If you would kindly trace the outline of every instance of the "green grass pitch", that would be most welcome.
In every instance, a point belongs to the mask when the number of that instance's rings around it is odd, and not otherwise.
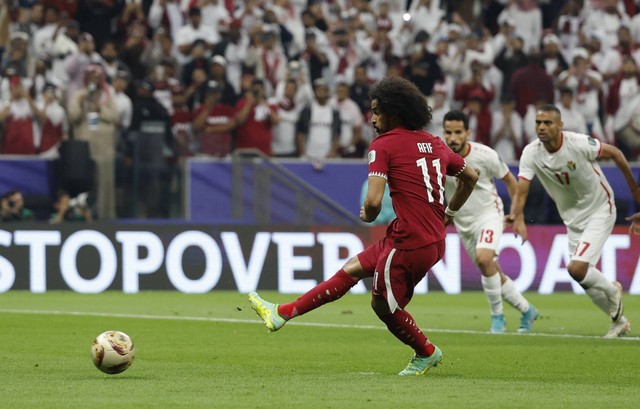
[[[404,368],[413,352],[387,332],[369,307],[369,295],[347,295],[340,300],[288,323],[280,332],[269,334],[250,308],[245,295],[233,292],[215,292],[204,295],[189,295],[172,292],[144,292],[139,294],[105,293],[90,296],[68,292],[31,293],[14,291],[0,294],[0,408],[87,408],[110,407],[145,408],[303,408],[307,409],[338,408],[640,408],[640,296],[625,296],[626,312],[632,323],[632,333],[624,339],[606,340],[601,338],[608,328],[607,318],[584,296],[562,293],[551,295],[526,294],[542,313],[531,335],[516,335],[520,314],[506,305],[508,335],[488,335],[489,311],[483,294],[475,291],[453,296],[436,292],[416,296],[407,309],[432,340],[443,349],[444,362],[423,377],[398,377],[397,372]],[[90,356],[91,342],[96,335],[111,328],[127,332],[136,343],[137,357],[131,368],[119,375],[105,375],[93,366]],[[292,300],[293,296],[262,291],[261,296],[277,302]]]

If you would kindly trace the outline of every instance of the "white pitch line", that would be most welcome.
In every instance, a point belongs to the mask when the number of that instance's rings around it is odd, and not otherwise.
[[[132,314],[108,313],[52,310],[0,309],[0,313],[35,315],[83,316],[104,317],[135,319],[187,321],[215,322],[249,324],[263,324],[262,321],[248,319],[184,316],[158,315]],[[291,322],[287,325],[313,327],[355,329],[363,329],[386,330],[386,327],[373,325],[344,324],[326,323]],[[603,339],[602,336],[570,334],[534,333],[512,333],[496,334],[499,336],[519,336],[580,339]],[[489,331],[484,331],[457,329],[448,329],[426,328],[424,332],[482,335],[488,335]],[[618,340],[631,341],[640,341],[640,337],[619,337]]]

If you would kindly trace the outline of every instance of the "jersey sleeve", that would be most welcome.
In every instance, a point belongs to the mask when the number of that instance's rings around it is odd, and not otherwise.
[[[589,136],[584,141],[579,144],[580,148],[584,151],[588,160],[593,161],[597,160],[600,156],[602,149],[602,143],[597,139],[593,138]]]
[[[374,143],[379,141],[375,140],[371,145],[368,155],[368,166],[369,170],[368,177],[374,176],[381,177],[387,180],[388,176],[389,167],[388,165],[389,153],[382,143]]]
[[[496,151],[492,151],[491,154],[492,159],[491,163],[491,167],[492,175],[497,178],[501,179],[505,177],[509,172],[509,168],[506,164],[499,156]]]
[[[525,148],[520,159],[519,168],[518,178],[522,178],[528,181],[534,180],[535,175],[533,163],[533,158],[532,151]]]
[[[449,159],[447,167],[447,175],[456,177],[464,170],[466,166],[466,162],[461,156],[457,154],[452,151],[447,147],[445,151],[448,153]]]

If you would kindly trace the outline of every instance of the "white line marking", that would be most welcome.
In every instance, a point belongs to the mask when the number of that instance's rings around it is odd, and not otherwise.
[[[129,314],[73,311],[49,310],[2,309],[0,309],[0,313],[35,315],[83,316],[106,317],[134,319],[166,320],[183,321],[221,322],[228,323],[253,324],[264,324],[259,320],[207,317],[159,315]],[[289,322],[288,325],[329,328],[360,329],[386,330],[386,327],[374,325],[342,324],[326,323],[294,322]],[[495,336],[503,336],[563,338],[586,339],[603,339],[603,336],[570,334],[538,333],[515,333],[493,334]],[[489,331],[484,331],[457,329],[448,329],[426,328],[424,332],[482,335],[488,335]],[[614,339],[629,341],[640,341],[640,337],[620,337]]]

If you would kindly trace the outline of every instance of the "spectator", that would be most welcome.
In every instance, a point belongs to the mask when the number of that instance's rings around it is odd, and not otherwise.
[[[16,71],[16,75],[23,77],[28,77],[29,61],[29,42],[30,38],[29,34],[23,31],[14,31],[9,34],[9,46],[2,56],[2,63],[0,68],[4,71],[9,67],[13,67]]]
[[[202,40],[207,50],[209,49],[220,40],[220,36],[218,32],[213,30],[210,26],[202,24],[201,11],[200,7],[190,7],[188,14],[188,23],[182,26],[175,35],[175,43],[179,51],[179,62],[183,64],[190,60],[191,50],[196,40]]]
[[[77,53],[78,47],[77,41],[80,34],[79,27],[79,23],[75,20],[69,18],[63,19],[61,17],[55,30],[50,38],[46,38],[43,47],[51,62],[51,69],[56,80],[61,84],[66,84],[70,80],[67,73],[65,62],[66,58],[71,55]]]
[[[469,108],[470,120],[472,124],[476,120],[477,128],[473,128],[474,134],[476,138],[475,141],[486,145],[490,145],[491,119],[491,113],[489,107],[494,98],[495,94],[493,86],[489,85],[484,76],[485,70],[481,63],[474,61],[471,66],[472,74],[470,81],[459,84],[456,88],[454,98],[462,103],[463,108]],[[473,107],[468,106],[473,103]]]
[[[560,49],[566,61],[570,61],[574,49],[580,46],[581,27],[583,24],[583,20],[580,14],[581,8],[578,0],[568,0],[561,11],[557,21],[556,28],[560,42]]]
[[[129,135],[130,141],[135,146],[133,159],[137,166],[134,170],[139,178],[139,203],[135,203],[136,211],[133,216],[145,218],[169,218],[170,203],[167,199],[169,193],[170,183],[166,183],[172,175],[171,163],[173,159],[174,151],[171,119],[165,107],[153,96],[154,84],[148,80],[142,80],[137,83],[136,96],[133,101],[133,112]]]
[[[36,151],[37,141],[39,137],[37,124],[42,118],[43,113],[38,108],[29,94],[23,86],[21,78],[17,76],[13,76],[10,80],[10,99],[5,105],[0,113],[0,123],[4,124],[4,129],[2,141],[2,154],[27,155],[35,155]]]
[[[145,77],[151,74],[157,65],[159,65],[161,61],[170,60],[177,68],[176,76],[181,79],[182,66],[178,64],[177,57],[177,53],[174,49],[174,44],[171,36],[162,26],[155,31],[151,40],[146,42],[145,50],[142,53],[141,60],[145,67]]]
[[[444,83],[439,83],[434,86],[432,97],[432,103],[428,105],[432,106],[432,120],[425,130],[430,133],[444,140],[444,135],[443,122],[445,114],[451,110],[450,104],[447,95],[447,89]]]
[[[338,153],[340,157],[347,158],[361,158],[364,156],[366,147],[362,136],[362,132],[364,119],[358,106],[349,96],[349,85],[343,81],[337,83],[335,97],[331,100],[330,104],[338,109],[340,116],[341,125],[340,138],[338,146]]]
[[[539,50],[539,45],[542,34],[542,14],[540,9],[536,2],[531,0],[516,0],[510,2],[508,6],[501,13],[498,18],[498,22],[502,22],[506,19],[512,19],[515,29],[515,34],[523,39],[524,47],[524,51],[528,53]]]
[[[370,82],[367,76],[366,66],[360,64],[354,68],[354,80],[350,88],[350,96],[359,107],[363,115],[368,118],[370,110],[370,99],[368,94],[370,87]]]
[[[180,9],[180,0],[153,0],[147,17],[149,26],[157,33],[162,27],[163,33],[170,39],[176,38],[178,32],[184,23],[184,19],[182,11]]]
[[[302,106],[296,102],[296,96],[298,93],[298,83],[294,78],[289,78],[285,83],[284,92],[282,96],[276,97],[269,101],[270,105],[277,105],[278,109],[279,123],[273,129],[272,151],[274,157],[288,158],[289,157],[297,157],[298,153],[296,143],[296,125]]]
[[[637,64],[633,58],[626,56],[623,61],[622,70],[614,80],[610,88],[607,106],[607,112],[610,118],[612,118],[616,144],[617,144],[628,159],[633,160],[638,160],[640,153],[640,72]]]
[[[255,74],[256,78],[263,80],[267,91],[267,95],[272,95],[279,81],[285,78],[287,63],[287,58],[283,52],[277,32],[274,26],[265,26],[256,38],[256,44],[247,51],[247,65],[255,68]]]
[[[96,175],[95,192],[97,216],[101,219],[112,219],[116,217],[115,204],[115,167],[117,108],[110,86],[106,83],[102,67],[98,65],[90,65],[83,76],[87,84],[74,94],[68,107],[69,117],[73,130],[74,139],[88,141],[90,155],[96,166]]]
[[[117,43],[113,40],[108,40],[104,42],[100,52],[102,59],[102,65],[105,72],[106,80],[111,84],[119,71],[129,71],[129,67],[119,58],[118,47]]]
[[[147,46],[148,40],[146,36],[146,26],[139,22],[137,22],[128,26],[128,34],[121,51],[120,56],[121,60],[129,69],[132,75],[132,80],[137,80],[145,78],[147,71],[146,63],[142,59],[143,53]]]
[[[553,78],[557,78],[560,73],[568,68],[568,65],[559,48],[560,40],[555,34],[547,34],[543,39],[542,44],[543,42],[542,61],[546,72]]]
[[[307,30],[305,33],[305,46],[303,50],[297,58],[304,66],[304,70],[309,76],[309,80],[312,84],[316,79],[323,78],[324,70],[329,68],[329,59],[328,54],[325,48],[319,46],[316,39],[317,33],[313,30]]]
[[[204,70],[207,78],[210,74],[209,69],[209,62],[206,57],[207,49],[205,41],[198,38],[193,44],[190,50],[190,61],[183,65],[182,74],[182,83],[187,87],[191,85],[194,79],[193,74],[196,69]]]
[[[77,90],[85,87],[86,83],[84,76],[87,71],[87,67],[92,64],[101,64],[102,60],[101,56],[95,51],[95,43],[92,35],[86,32],[79,35],[77,47],[77,51],[67,56],[64,61],[66,75],[69,80],[67,88],[67,102],[72,101]]]
[[[212,54],[222,56],[226,62],[226,72],[228,81],[233,87],[236,95],[240,94],[240,82],[246,56],[249,45],[249,39],[246,33],[241,30],[241,20],[233,19],[228,27],[228,31],[222,33],[222,40],[213,47]]]
[[[0,198],[0,221],[3,222],[29,221],[34,219],[33,212],[24,206],[24,198],[22,192],[15,190],[7,193]]]
[[[492,119],[491,140],[491,146],[505,162],[512,164],[517,162],[523,145],[523,126],[522,119],[515,110],[515,101],[510,96],[503,96],[500,103],[501,109],[493,113]]]
[[[563,124],[563,129],[583,134],[587,134],[587,129],[586,122],[583,115],[576,107],[574,103],[574,92],[569,88],[562,88],[559,93],[560,95],[560,101],[555,106],[560,110]]]
[[[238,127],[236,131],[236,148],[254,148],[260,150],[267,156],[271,156],[272,132],[272,127],[280,122],[277,112],[277,108],[268,104],[266,96],[266,88],[264,82],[259,79],[254,79],[249,90],[248,89],[243,98],[239,100],[236,106],[236,122]]]
[[[528,58],[523,49],[524,44],[522,38],[515,36],[515,37],[506,39],[506,46],[497,56],[494,62],[496,67],[503,73],[502,90],[502,94],[510,94],[510,89],[511,79],[514,73],[519,69],[527,65]]]
[[[114,19],[118,16],[122,9],[123,2],[108,0],[87,0],[85,1],[78,1],[78,6],[75,18],[80,22],[81,30],[91,34],[95,41],[96,46],[100,49],[104,41],[113,37]]]
[[[181,85],[176,85],[172,87],[172,98],[173,108],[171,117],[172,125],[172,130],[176,152],[178,159],[178,165],[182,167],[185,159],[197,153],[198,149],[192,126],[192,122],[194,118],[193,112],[189,109],[185,92],[185,88]]]
[[[583,48],[575,48],[573,54],[573,60],[571,66],[558,77],[558,84],[560,88],[569,87],[574,93],[577,108],[583,115],[587,124],[588,133],[592,136],[600,139],[604,137],[602,126],[598,115],[600,107],[599,94],[601,92],[603,79],[601,74],[597,71],[590,68],[589,57],[589,52]]]
[[[434,84],[442,80],[442,72],[437,60],[437,56],[429,51],[428,47],[429,41],[429,34],[425,31],[419,31],[415,37],[415,43],[409,55],[408,75],[408,79],[412,81],[420,90],[426,96],[432,95]]]
[[[525,66],[516,70],[512,76],[509,87],[510,91],[509,94],[515,98],[516,104],[516,111],[524,118],[528,106],[535,103],[539,97],[550,103],[554,100],[554,92],[553,79],[540,64],[540,54],[536,52],[528,54],[528,64]]]
[[[226,59],[220,55],[214,55],[210,60],[209,67],[210,79],[214,80],[223,86],[222,98],[221,102],[234,107],[239,98],[230,82],[227,79],[227,73],[226,69],[227,63]]]
[[[210,80],[207,82],[206,95],[203,103],[195,113],[192,125],[193,130],[197,136],[199,143],[199,153],[216,157],[225,157],[232,151],[232,132],[236,127],[236,120],[234,116],[234,106],[228,104],[223,101],[223,84],[215,80]]]
[[[588,47],[591,55],[590,60],[591,64],[602,76],[604,84],[608,84],[613,77],[617,76],[621,69],[622,63],[622,57],[619,51],[615,48],[611,46],[603,47],[604,34],[599,32],[593,32],[589,38]]]
[[[314,165],[321,167],[324,159],[329,158],[337,157],[341,127],[340,113],[329,103],[330,99],[329,87],[326,81],[320,78],[314,82],[314,101],[302,110],[297,126],[297,137],[298,151],[301,157],[309,158],[314,161]]]
[[[56,157],[58,149],[62,141],[67,138],[68,132],[68,127],[67,116],[65,111],[59,100],[57,87],[51,83],[46,83],[43,89],[41,100],[36,104],[39,110],[42,114],[41,134],[38,148],[38,152],[41,156],[52,157]]]
[[[88,204],[88,192],[81,193],[74,197],[71,197],[69,193],[65,191],[60,191],[53,205],[54,211],[49,219],[50,224],[59,224],[63,222],[89,222],[93,221],[93,216]]]
[[[618,7],[619,0],[601,0],[602,7],[592,11],[586,17],[582,31],[588,36],[599,31],[602,35],[601,41],[603,46],[607,48],[615,47],[617,44],[617,32],[621,25],[628,25],[630,20],[624,9]]]
[[[330,78],[343,78],[350,83],[353,82],[353,73],[361,58],[360,54],[357,48],[350,39],[348,32],[341,25],[333,31],[334,45],[329,49],[332,51],[327,54],[331,62],[330,73]]]

